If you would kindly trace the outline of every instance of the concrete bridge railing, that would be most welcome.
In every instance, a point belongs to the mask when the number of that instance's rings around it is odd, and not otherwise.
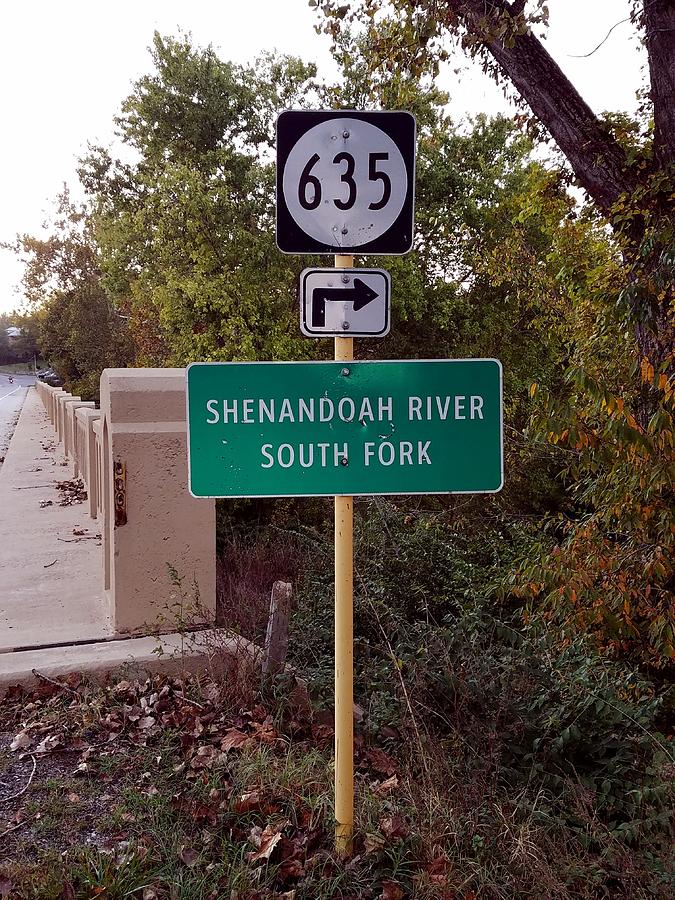
[[[37,390],[58,439],[73,469],[73,475],[83,480],[88,494],[88,513],[100,527],[102,537],[101,576],[117,636],[215,624],[215,502],[192,498],[187,487],[186,381],[184,369],[107,369],[101,376],[101,407],[38,381]]]

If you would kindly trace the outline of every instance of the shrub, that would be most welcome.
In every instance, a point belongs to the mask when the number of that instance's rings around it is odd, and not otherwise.
[[[537,620],[523,626],[521,614],[499,605],[489,594],[496,573],[518,549],[519,527],[508,523],[489,532],[458,533],[442,515],[414,514],[378,500],[362,505],[356,520],[355,649],[356,699],[364,711],[366,727],[392,739],[411,738],[423,756],[427,743],[450,742],[459,767],[480,764],[484,778],[516,791],[536,788],[539,808],[592,845],[608,834],[636,844],[650,836],[668,834],[672,775],[675,769],[668,740],[658,731],[668,714],[669,695],[641,677],[635,669],[597,656],[589,642],[580,637],[560,650],[555,635]],[[301,577],[291,639],[291,655],[311,674],[320,694],[328,701],[332,692],[333,630],[332,544],[323,536],[308,531],[296,534],[306,566]]]

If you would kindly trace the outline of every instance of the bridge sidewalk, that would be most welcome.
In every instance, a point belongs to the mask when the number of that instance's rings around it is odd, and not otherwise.
[[[106,639],[112,635],[109,613],[102,586],[101,553],[97,523],[89,518],[86,504],[77,499],[73,490],[58,490],[57,484],[72,480],[72,467],[66,462],[35,388],[28,393],[0,474],[0,655],[9,651]]]

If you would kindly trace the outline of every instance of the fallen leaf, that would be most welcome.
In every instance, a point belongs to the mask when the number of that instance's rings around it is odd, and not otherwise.
[[[151,728],[155,725],[156,721],[154,717],[150,716],[145,716],[138,721],[138,727],[142,730],[147,730]]]
[[[299,880],[305,873],[305,869],[300,859],[294,858],[288,860],[284,860],[279,867],[278,871],[280,880],[287,881],[290,879]]]
[[[243,732],[236,728],[232,728],[226,731],[221,741],[221,750],[226,753],[230,750],[239,748],[251,740],[250,738]]]
[[[46,754],[63,745],[63,742],[60,736],[53,735],[49,735],[42,740],[35,748],[35,754]]]
[[[394,775],[392,776],[373,788],[373,793],[379,795],[386,794],[398,786],[398,777]]]
[[[204,727],[200,719],[196,718],[194,727],[191,732],[194,737],[199,737],[204,731]]]
[[[173,796],[171,800],[171,805],[174,810],[192,818],[196,822],[206,820],[215,825],[218,818],[218,812],[217,807],[207,805],[188,797],[185,797],[180,793]]]
[[[257,825],[250,831],[249,840],[259,849],[246,855],[249,862],[254,863],[263,860],[269,860],[272,853],[281,840],[283,829],[289,824],[287,820],[276,825],[268,825],[262,832]]]
[[[380,826],[383,833],[389,840],[398,839],[403,839],[408,835],[409,831],[402,817],[395,813],[394,815],[385,817],[380,821]]]
[[[393,881],[389,880],[385,880],[382,884],[382,892],[380,896],[380,900],[403,900],[405,895],[403,890],[400,885]]]
[[[188,847],[183,847],[179,853],[179,857],[183,863],[189,867],[192,867],[197,861],[199,857],[199,853],[192,848]]]
[[[112,689],[112,693],[117,696],[126,694],[133,693],[132,686],[131,682],[124,680],[117,683]]]
[[[367,854],[377,852],[384,848],[386,841],[384,837],[378,834],[366,834],[364,840],[364,848]]]
[[[255,810],[259,808],[261,800],[259,791],[252,791],[243,794],[234,804],[234,811],[240,814]]]
[[[24,729],[15,736],[10,745],[10,750],[13,752],[20,750],[27,749],[32,743],[32,738],[29,732]]]
[[[375,748],[366,752],[366,759],[372,769],[377,772],[389,776],[394,775],[397,771],[397,767],[394,761],[381,749]]]
[[[259,725],[254,723],[252,737],[261,742],[269,744],[275,743],[279,737],[278,733],[270,721],[266,721]]]
[[[389,739],[401,740],[401,734],[396,728],[386,725],[381,728],[380,733],[381,737]]]
[[[196,770],[203,769],[211,766],[216,759],[218,751],[212,745],[205,745],[198,747],[190,762],[190,767]]]

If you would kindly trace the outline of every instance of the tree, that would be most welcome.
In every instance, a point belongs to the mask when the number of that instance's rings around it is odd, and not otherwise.
[[[140,79],[117,121],[120,136],[140,157],[135,166],[124,165],[99,147],[83,161],[82,177],[96,207],[96,231],[106,286],[131,315],[131,326],[145,362],[180,365],[195,359],[302,358],[327,352],[326,343],[306,341],[298,334],[296,280],[304,260],[280,256],[273,241],[274,201],[273,174],[266,150],[272,143],[274,118],[280,107],[303,104],[316,91],[326,105],[410,107],[419,119],[419,150],[416,253],[386,262],[396,278],[395,312],[399,327],[383,342],[360,342],[360,353],[387,357],[461,353],[477,335],[487,356],[501,348],[508,358],[508,398],[522,409],[526,373],[539,379],[557,355],[535,360],[526,325],[540,318],[534,291],[522,289],[526,276],[542,270],[541,254],[570,207],[561,187],[530,159],[531,142],[506,120],[479,121],[471,135],[455,135],[442,110],[447,97],[413,75],[367,80],[368,47],[350,38],[345,41],[339,61],[344,74],[338,86],[319,87],[313,80],[315,71],[296,60],[265,58],[251,70],[220,61],[210,48],[194,48],[188,40],[156,37],[152,51],[153,73]],[[545,216],[529,213],[519,232],[532,246],[515,264],[522,284],[502,276],[499,285],[491,284],[482,261],[487,250],[496,256],[514,218],[541,193],[538,208],[549,208]],[[446,238],[462,228],[461,240],[450,242]]]
[[[117,121],[119,138],[134,150],[138,161],[131,165],[112,158],[108,151],[95,147],[82,163],[81,178],[95,205],[96,232],[106,288],[128,312],[142,364],[181,365],[193,360],[289,358],[312,352],[293,326],[296,316],[295,280],[302,264],[279,255],[274,243],[274,179],[269,154],[277,109],[303,102],[311,90],[315,69],[293,58],[264,57],[253,69],[222,62],[211,48],[194,48],[188,38],[164,38],[156,33],[152,51],[153,73],[138,80]]]
[[[10,341],[10,351],[17,362],[28,363],[32,364],[39,352],[39,326],[35,315],[30,312],[15,312],[11,318],[11,324],[19,329],[19,335]]]
[[[532,29],[547,20],[545,0],[536,0],[527,12],[525,0],[396,0],[390,5],[380,0],[363,0],[350,6],[331,0],[320,7],[328,17],[327,31],[337,38],[345,21],[366,23],[372,38],[372,69],[402,67],[416,72],[437,71],[439,61],[448,55],[444,39],[454,37],[499,80],[507,78],[538,121],[547,130],[563,152],[577,180],[610,223],[633,275],[623,297],[635,329],[639,351],[656,372],[673,376],[673,236],[675,139],[675,8],[671,0],[646,0],[634,3],[632,20],[643,36],[649,59],[651,109],[644,111],[654,122],[639,142],[629,141],[606,119],[596,116],[561,70]],[[380,17],[386,9],[393,8],[394,27]],[[646,408],[654,410],[655,395]],[[652,396],[659,392],[652,384]]]
[[[400,80],[405,71],[432,82],[454,38],[500,82],[510,83],[533,114],[529,122],[548,131],[565,155],[571,174],[592,201],[579,216],[572,204],[568,213],[579,222],[600,221],[610,224],[614,253],[589,256],[577,242],[559,256],[560,273],[548,286],[549,301],[560,295],[572,305],[556,304],[560,322],[542,321],[540,352],[548,352],[547,330],[569,348],[564,378],[531,385],[533,412],[526,438],[535,449],[544,440],[559,453],[560,477],[567,490],[568,504],[555,519],[535,526],[532,545],[510,578],[516,593],[530,599],[531,608],[554,618],[565,641],[576,628],[592,633],[609,652],[634,654],[649,665],[664,667],[675,661],[675,568],[675,503],[672,474],[675,402],[673,323],[675,158],[675,5],[669,0],[647,0],[633,5],[632,22],[643,35],[649,59],[650,90],[639,122],[618,115],[595,116],[533,32],[546,21],[546,4],[489,0],[365,0],[349,5],[329,1],[320,5],[339,56],[343,36],[356,27],[369,46],[368,71]],[[518,225],[529,217],[527,206],[514,220],[495,267],[474,256],[474,269],[495,283],[509,247],[524,249]],[[592,243],[602,240],[596,229],[587,232]],[[568,278],[573,269],[579,278],[576,287]]]
[[[102,285],[97,248],[93,240],[92,225],[87,207],[72,202],[66,187],[57,199],[56,212],[48,238],[37,238],[27,235],[19,236],[12,248],[24,259],[25,267],[22,282],[25,296],[32,309],[31,317],[41,352],[74,390],[91,399],[97,398],[100,373],[104,367],[127,365],[134,356],[124,319],[117,312]]]
[[[12,361],[10,353],[9,342],[6,328],[10,325],[8,317],[0,314],[0,365],[4,365],[9,363]]]

